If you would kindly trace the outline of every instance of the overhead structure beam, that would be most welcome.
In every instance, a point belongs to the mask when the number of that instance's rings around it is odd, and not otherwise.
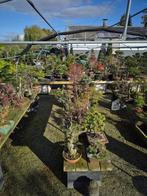
[[[121,44],[121,43],[128,44],[136,44],[134,43],[141,44],[147,44],[147,40],[110,40],[100,39],[102,40],[94,41],[11,41],[13,42],[9,41],[0,41],[0,44],[3,45],[13,45],[17,44],[22,45],[28,44],[33,45],[47,45],[51,44],[49,45],[65,44],[100,44],[104,43]]]
[[[7,3],[8,2],[13,0],[0,0],[0,4]]]
[[[35,6],[31,0],[26,0],[29,4],[38,14],[46,23],[56,34],[57,32],[56,31],[52,26],[40,12]]]
[[[123,40],[126,40],[127,34],[127,32],[129,20],[130,13],[131,5],[132,0],[128,0],[126,12],[125,17],[126,20],[125,23],[124,31],[122,37]]]
[[[147,11],[147,8],[145,8],[131,15],[130,16],[129,18],[131,19],[132,18],[146,11]],[[116,23],[115,23],[109,27],[115,27],[113,26],[119,25],[120,21]]]

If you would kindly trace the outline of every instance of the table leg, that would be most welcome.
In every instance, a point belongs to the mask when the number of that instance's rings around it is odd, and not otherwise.
[[[101,183],[101,172],[67,172],[67,188],[74,188],[74,182],[80,177],[85,176],[92,180],[98,181],[97,182],[100,187]]]

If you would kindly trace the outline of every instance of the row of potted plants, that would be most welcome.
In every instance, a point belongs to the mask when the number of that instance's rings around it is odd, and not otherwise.
[[[13,126],[15,122],[11,118],[7,118],[10,112],[15,110],[15,108],[22,108],[24,103],[26,103],[27,99],[32,97],[35,88],[34,84],[36,84],[38,80],[44,76],[42,72],[35,67],[20,63],[20,64],[8,61],[1,60],[0,63],[0,79],[1,77],[0,86],[0,115],[1,119],[0,124],[0,133],[2,133],[6,134],[10,131]]]

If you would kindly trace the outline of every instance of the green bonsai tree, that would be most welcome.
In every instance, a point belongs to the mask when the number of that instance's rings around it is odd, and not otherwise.
[[[143,108],[143,107],[145,103],[145,101],[144,96],[140,95],[138,95],[135,100],[136,106],[138,108]]]
[[[104,115],[103,115],[99,112],[98,112],[96,107],[92,107],[91,109],[86,116],[84,121],[83,124],[83,129],[84,131],[97,133],[98,132],[103,132],[104,130],[105,124],[105,120],[106,120]]]
[[[97,143],[91,144],[86,148],[88,149],[86,149],[88,154],[87,154],[89,158],[104,159],[106,158],[107,154],[106,146],[99,142],[99,141],[95,142]]]

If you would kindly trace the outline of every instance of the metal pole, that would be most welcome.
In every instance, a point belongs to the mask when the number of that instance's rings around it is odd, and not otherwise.
[[[122,37],[123,40],[126,40],[127,34],[128,25],[130,13],[131,4],[132,0],[128,0],[126,13],[125,18],[126,19],[125,24],[124,31]]]
[[[114,39],[116,40],[112,40],[100,39],[102,40],[92,41],[0,41],[0,45],[14,45],[12,44],[23,45],[27,44],[36,45],[50,45],[65,44],[95,44],[110,43],[114,44],[117,43],[121,43],[119,44],[123,43],[128,44],[126,43],[130,44],[128,43],[136,44],[134,43],[142,44],[144,44],[142,45],[147,44],[147,39],[145,40],[118,40]]]

